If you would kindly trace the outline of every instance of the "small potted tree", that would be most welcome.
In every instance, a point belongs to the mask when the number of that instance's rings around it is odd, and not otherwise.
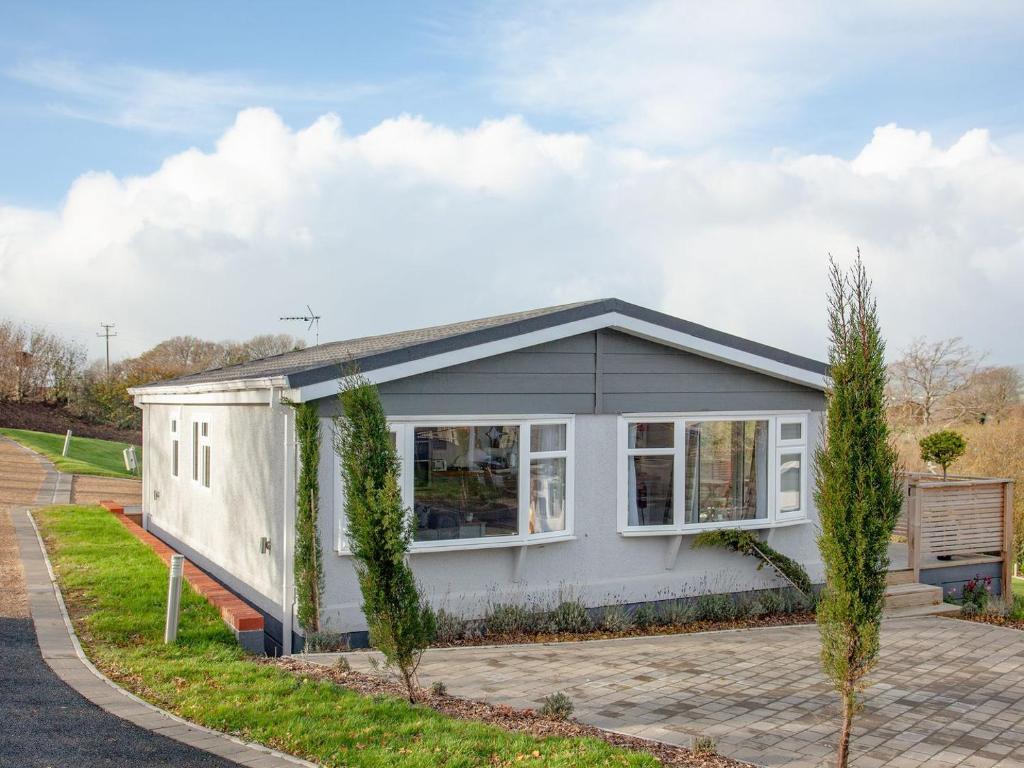
[[[965,454],[966,446],[966,439],[958,432],[951,430],[942,430],[926,436],[918,442],[921,449],[921,457],[923,461],[940,465],[943,471],[943,481],[948,478],[948,467]]]

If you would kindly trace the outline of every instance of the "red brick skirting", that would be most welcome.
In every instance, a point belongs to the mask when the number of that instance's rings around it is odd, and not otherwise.
[[[193,589],[218,609],[223,620],[236,632],[264,630],[264,619],[262,615],[228,590],[186,558],[184,565],[184,576]],[[99,505],[110,511],[132,535],[152,549],[165,563],[170,564],[171,556],[177,552],[125,515],[123,506],[113,501],[101,501]]]

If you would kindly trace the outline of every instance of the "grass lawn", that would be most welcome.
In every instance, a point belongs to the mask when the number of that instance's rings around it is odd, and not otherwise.
[[[168,570],[155,554],[134,538],[110,514],[97,507],[49,507],[36,513],[79,635],[90,658],[111,677],[148,700],[187,719],[331,766],[385,767],[399,764],[416,768],[537,765],[552,766],[631,766],[653,768],[660,764],[651,756],[619,749],[598,740],[556,737],[541,739],[470,721],[454,719],[396,698],[363,696],[328,683],[301,679],[274,667],[256,664],[243,653],[213,607],[184,585],[179,643],[168,648],[162,641]]]
[[[1024,578],[1013,578],[1013,591],[1015,595],[1019,595],[1024,597]]]
[[[135,446],[139,467],[138,474],[133,475],[124,469],[123,451],[129,444],[96,439],[72,436],[68,457],[61,456],[66,435],[7,428],[0,428],[0,433],[45,456],[53,462],[59,471],[72,474],[93,475],[112,477],[141,477],[142,453],[140,448]]]

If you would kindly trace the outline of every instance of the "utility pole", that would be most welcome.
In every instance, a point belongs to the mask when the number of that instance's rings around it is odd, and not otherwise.
[[[117,335],[117,333],[110,330],[115,327],[116,324],[111,323],[111,324],[100,323],[101,327],[105,331],[96,334],[97,336],[105,339],[106,351],[106,376],[109,380],[110,366],[110,338]]]

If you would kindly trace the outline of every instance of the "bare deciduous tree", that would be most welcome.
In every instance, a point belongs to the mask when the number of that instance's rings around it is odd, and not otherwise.
[[[1002,418],[1009,413],[1012,408],[1021,402],[1022,379],[1020,374],[1016,369],[1006,366],[994,366],[980,369],[972,376],[966,388],[956,395],[955,399],[963,419],[984,423],[990,420]]]
[[[0,322],[0,399],[32,399],[65,402],[71,397],[85,362],[85,352],[80,344],[60,337],[41,328],[35,328],[5,320]]]
[[[888,401],[891,406],[904,413],[911,419],[926,426],[939,422],[954,421],[963,417],[964,411],[956,396],[967,389],[978,370],[981,358],[958,337],[932,342],[922,338],[915,339],[889,367]]]

